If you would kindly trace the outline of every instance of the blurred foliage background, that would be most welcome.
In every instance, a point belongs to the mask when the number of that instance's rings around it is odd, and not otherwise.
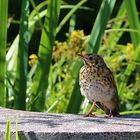
[[[140,30],[139,7],[137,7],[140,3],[138,0],[79,0],[72,1],[68,0],[24,0],[25,1],[15,0],[10,1],[6,0],[0,3],[0,28],[1,32],[0,37],[0,63],[1,67],[0,78],[0,89],[1,93],[0,106],[22,110],[51,112],[60,113],[86,113],[91,105],[85,98],[81,96],[78,80],[79,69],[83,64],[76,56],[77,53],[99,53],[105,60],[108,66],[112,71],[116,81],[120,99],[120,109],[122,113],[140,113]],[[96,109],[97,113],[103,113],[100,109]]]

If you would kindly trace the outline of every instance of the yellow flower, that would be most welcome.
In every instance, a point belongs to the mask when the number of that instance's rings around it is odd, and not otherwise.
[[[35,64],[37,63],[38,58],[36,54],[31,54],[29,57],[30,61],[29,59],[29,64],[31,67]]]
[[[129,43],[128,43],[125,50],[126,58],[126,60],[129,60],[133,54],[134,52],[133,48],[133,44]]]

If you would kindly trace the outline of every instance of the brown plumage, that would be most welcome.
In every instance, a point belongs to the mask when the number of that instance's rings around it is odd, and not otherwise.
[[[93,102],[93,104],[87,116],[91,115],[94,107],[95,105],[99,107],[110,117],[119,114],[119,103],[117,89],[115,81],[112,73],[108,67],[106,65],[102,57],[96,54],[88,54],[84,55],[78,54],[79,57],[84,61],[84,65],[80,70],[79,80],[80,86],[81,94],[85,96],[88,100]]]

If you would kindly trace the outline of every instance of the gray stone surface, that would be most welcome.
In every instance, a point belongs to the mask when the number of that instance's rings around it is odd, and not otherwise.
[[[0,140],[4,140],[4,133],[6,128],[6,124],[8,117],[11,121],[11,140],[15,140],[16,122],[16,120],[18,123],[18,128],[19,138],[23,140],[89,140],[140,140],[140,115],[127,115],[119,117],[115,117],[110,119],[107,119],[102,116],[94,117],[83,117],[82,115],[62,114],[51,114],[43,113],[29,112],[19,111],[7,109],[0,108]],[[18,115],[18,121],[16,119]]]

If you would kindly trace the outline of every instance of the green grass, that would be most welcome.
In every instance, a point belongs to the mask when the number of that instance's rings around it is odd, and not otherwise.
[[[122,115],[135,114],[140,114],[140,111],[126,111],[119,113]]]
[[[6,127],[4,140],[11,140],[11,129],[12,125],[10,117],[7,121]],[[16,123],[15,136],[16,140],[19,140],[18,133],[18,115],[17,113],[16,119]]]
[[[12,120],[8,119],[7,122],[5,134],[5,140],[10,140],[11,138],[11,121]]]
[[[140,49],[140,26],[138,14],[136,8],[136,2],[132,0],[129,1],[125,0],[126,9],[128,14],[128,18],[129,26],[130,29],[134,29],[138,32],[130,32],[131,38],[133,45],[133,46],[135,49],[135,51],[132,58],[127,67],[125,71],[124,76],[122,79],[122,82],[120,83],[119,90],[120,95],[123,94],[124,90],[125,90],[127,81],[132,72],[133,68],[135,64],[131,61],[139,61]],[[137,68],[140,68],[140,66],[138,63]]]

